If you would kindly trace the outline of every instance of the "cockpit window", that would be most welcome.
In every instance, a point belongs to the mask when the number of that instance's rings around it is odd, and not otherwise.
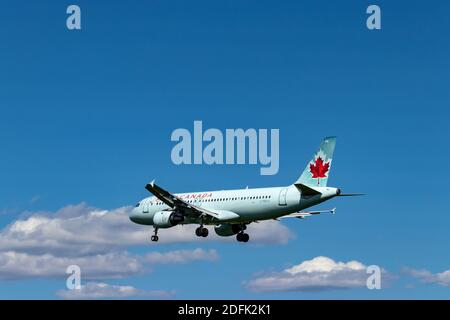
[[[138,202],[135,207],[139,207],[140,205],[140,203]]]

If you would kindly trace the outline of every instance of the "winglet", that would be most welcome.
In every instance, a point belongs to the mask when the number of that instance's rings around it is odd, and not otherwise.
[[[152,190],[154,188],[155,184],[155,179],[153,180],[145,186],[145,189],[148,190],[148,191],[153,193]]]
[[[146,188],[151,187],[153,188],[155,185],[155,179],[154,179],[146,185]]]

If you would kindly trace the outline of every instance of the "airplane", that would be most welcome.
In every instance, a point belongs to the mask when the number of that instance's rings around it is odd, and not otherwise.
[[[159,240],[158,229],[170,228],[180,224],[195,224],[199,225],[195,232],[198,237],[207,237],[209,232],[205,225],[214,225],[214,230],[217,235],[225,237],[236,235],[237,242],[248,242],[250,237],[245,231],[248,224],[271,219],[277,220],[281,218],[296,218],[301,219],[323,213],[335,213],[335,209],[320,211],[301,211],[305,209],[339,196],[357,196],[363,194],[343,194],[339,188],[327,187],[327,184],[337,137],[325,137],[319,148],[300,176],[293,184],[286,186],[263,188],[249,188],[233,190],[212,191],[175,194],[168,192],[156,184],[154,180],[144,187],[153,195],[138,202],[131,212],[129,217],[132,222],[143,225],[153,225],[154,232],[150,239],[155,242]]]

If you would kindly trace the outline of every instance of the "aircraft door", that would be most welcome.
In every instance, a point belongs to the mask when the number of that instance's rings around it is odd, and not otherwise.
[[[287,205],[286,201],[286,197],[288,189],[289,188],[284,188],[280,191],[279,198],[279,205],[281,206],[285,206]]]
[[[143,207],[143,213],[148,213],[149,211],[149,204],[150,200],[144,200]]]

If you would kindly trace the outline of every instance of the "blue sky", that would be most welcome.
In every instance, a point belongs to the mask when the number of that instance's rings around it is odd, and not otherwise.
[[[141,255],[155,251],[214,250],[218,258],[152,267],[152,272],[101,281],[113,285],[129,285],[142,290],[175,291],[174,298],[268,298],[272,299],[349,298],[450,298],[449,287],[401,272],[405,267],[437,274],[450,269],[450,250],[448,189],[450,152],[447,146],[450,135],[447,127],[450,77],[448,3],[443,1],[374,2],[292,1],[134,1],[130,3],[99,1],[76,1],[82,11],[82,31],[68,31],[65,25],[67,2],[0,2],[0,39],[0,108],[1,157],[0,230],[41,211],[53,213],[66,206],[86,203],[92,207],[113,211],[147,196],[144,185],[153,178],[172,192],[282,185],[294,182],[325,135],[339,136],[329,184],[350,192],[366,192],[366,197],[334,199],[320,208],[337,207],[337,214],[303,221],[282,222],[295,235],[286,243],[240,245],[236,242],[196,241],[126,246],[125,251]],[[260,176],[258,166],[175,166],[170,160],[170,133],[177,128],[192,129],[194,120],[202,120],[205,128],[280,128],[280,170],[276,176]],[[251,292],[243,284],[261,273],[276,272],[322,255],[338,261],[380,265],[396,279],[380,291],[357,288],[312,292]],[[58,298],[55,292],[65,289],[65,277],[30,277],[0,281],[0,298]],[[382,8],[382,31],[370,31],[365,27],[367,6],[374,3]]]

